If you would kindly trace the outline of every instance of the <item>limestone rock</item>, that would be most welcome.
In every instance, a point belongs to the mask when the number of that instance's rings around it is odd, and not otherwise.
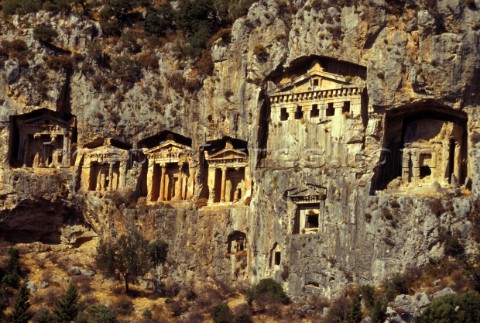
[[[188,285],[218,280],[238,287],[270,276],[283,284],[289,295],[319,294],[334,297],[348,284],[379,284],[390,275],[443,258],[441,232],[453,229],[460,233],[469,257],[479,249],[471,234],[471,214],[480,195],[480,140],[479,93],[478,10],[459,1],[440,1],[433,7],[430,0],[413,2],[306,0],[283,6],[276,0],[255,1],[246,15],[233,23],[229,43],[218,41],[212,45],[213,74],[200,80],[191,60],[179,61],[173,44],[151,49],[152,58],[160,67],[141,70],[139,81],[129,86],[112,77],[109,70],[90,60],[89,42],[105,43],[103,50],[113,57],[126,54],[119,44],[108,44],[98,22],[72,14],[37,13],[11,17],[11,25],[0,23],[0,40],[23,39],[29,48],[22,66],[18,59],[1,59],[0,68],[0,235],[6,241],[30,246],[28,250],[75,250],[78,246],[120,234],[132,221],[148,239],[162,239],[169,243],[169,264],[157,270],[164,276]],[[33,27],[48,22],[60,32],[53,45],[84,58],[70,73],[47,67],[53,52],[33,38]],[[428,301],[421,295],[403,297],[397,301],[414,316]],[[402,319],[394,308],[390,308],[392,317]]]
[[[444,289],[438,291],[433,294],[433,298],[436,298],[448,295],[456,294],[456,292],[452,290],[453,289],[449,287],[445,287]]]

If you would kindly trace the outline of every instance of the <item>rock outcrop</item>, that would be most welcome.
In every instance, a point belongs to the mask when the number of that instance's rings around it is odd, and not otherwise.
[[[23,39],[29,48],[25,54],[3,60],[0,73],[0,219],[2,237],[10,242],[40,241],[46,243],[75,240],[67,227],[76,226],[80,241],[95,235],[83,226],[87,224],[101,237],[115,236],[133,221],[147,237],[165,239],[169,244],[169,277],[184,282],[222,281],[240,285],[271,276],[282,283],[292,297],[312,292],[333,296],[350,283],[378,283],[391,274],[443,258],[443,236],[454,233],[465,245],[468,255],[476,252],[472,221],[480,191],[479,115],[476,109],[480,106],[479,1],[332,1],[328,0],[286,1],[263,0],[253,4],[246,15],[233,23],[230,42],[216,41],[210,49],[215,71],[203,80],[200,90],[176,84],[174,79],[193,80],[196,74],[190,63],[176,60],[173,46],[150,49],[145,43],[142,47],[158,60],[158,68],[141,70],[141,80],[131,85],[114,79],[107,88],[108,72],[92,59],[91,41],[108,42],[98,23],[72,15],[65,16],[42,12],[13,18],[1,25],[2,40]],[[75,120],[71,125],[56,124],[70,141],[47,138],[56,145],[50,153],[40,131],[23,138],[14,121],[42,108]],[[33,39],[33,25],[48,22],[59,32],[52,49]],[[73,69],[59,68],[45,62],[64,54],[79,58]],[[21,154],[25,139],[38,140],[37,154]],[[163,151],[165,142],[184,152],[168,157]],[[98,138],[117,138],[126,145],[116,145],[109,139],[96,145]],[[120,45],[108,44],[110,53],[120,53]],[[58,158],[67,154],[71,162]]]

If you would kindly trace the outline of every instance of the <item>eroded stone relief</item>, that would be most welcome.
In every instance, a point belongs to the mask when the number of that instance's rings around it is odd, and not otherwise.
[[[432,107],[427,105],[423,107],[417,107],[414,111],[406,108],[387,114],[385,136],[385,150],[382,156],[382,163],[374,179],[374,186],[377,190],[402,191],[406,190],[413,194],[423,188],[431,188],[433,184],[442,187],[454,187],[464,184],[469,174],[467,163],[466,124],[466,117],[463,113],[446,108],[438,107]]]
[[[205,159],[208,166],[208,189],[209,203],[236,203],[244,200],[251,195],[250,191],[251,187],[248,165],[248,154],[246,148],[246,142],[242,142],[238,140],[233,141],[226,138],[221,140],[208,143],[209,147],[204,152]]]
[[[40,109],[29,113],[13,117],[11,120],[13,131],[11,145],[11,162],[12,166],[19,166],[35,168],[48,168],[71,167],[71,151],[72,139],[74,139],[75,125],[75,118],[70,115],[66,116],[56,112],[46,109]]]
[[[101,145],[98,140],[86,145],[78,153],[76,164],[77,168],[80,169],[80,188],[85,191],[96,191],[100,192],[124,190],[128,164],[130,159],[129,150],[131,147],[129,145],[110,138],[106,138]]]
[[[328,163],[334,163],[338,165],[349,165],[354,163],[356,154],[360,152],[363,140],[362,130],[363,126],[362,114],[365,114],[364,93],[364,82],[361,78],[348,76],[327,72],[318,61],[314,61],[306,72],[299,76],[283,75],[277,82],[274,88],[267,93],[270,113],[269,119],[268,138],[266,144],[266,150],[260,163],[270,168],[285,168],[297,166],[301,166],[310,168],[321,167]],[[278,140],[274,138],[288,138],[288,140]]]
[[[160,144],[152,148],[143,150],[148,160],[147,185],[147,201],[151,203],[167,201],[173,201],[192,200],[194,192],[194,171],[192,161],[192,154],[191,147],[188,143],[182,143],[175,139],[174,135],[170,134]]]
[[[311,184],[307,184],[304,188],[296,188],[285,191],[284,196],[291,204],[289,209],[292,214],[293,226],[291,231],[293,234],[320,233],[322,226],[322,220],[324,216],[326,193],[326,188]]]

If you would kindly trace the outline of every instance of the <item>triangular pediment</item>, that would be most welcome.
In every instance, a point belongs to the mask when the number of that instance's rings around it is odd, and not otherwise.
[[[313,184],[308,184],[308,183],[298,188],[293,188],[288,190],[284,192],[284,198],[292,200],[294,202],[304,202],[324,200],[326,197],[326,188]]]
[[[89,161],[106,162],[110,162],[127,161],[129,158],[129,151],[125,149],[120,148],[110,145],[104,145],[99,147],[91,148],[83,148],[81,152],[91,160]]]
[[[248,156],[245,152],[231,148],[227,148],[212,154],[208,156],[208,159],[211,160],[232,159],[245,158]]]
[[[310,91],[315,90],[327,90],[343,88],[349,86],[344,76],[332,73],[326,72],[318,62],[314,62],[311,67],[306,73],[288,81],[289,82],[283,82],[276,87],[270,94],[271,95],[286,93],[290,94]]]
[[[40,116],[28,119],[27,119],[22,123],[25,124],[32,125],[36,125],[43,126],[41,125],[49,126],[56,125],[67,128],[68,127],[68,123],[60,118],[56,118],[51,116]]]
[[[167,140],[167,141],[157,146],[147,150],[145,150],[145,154],[147,155],[162,152],[179,152],[190,150],[191,148],[185,145],[176,142],[172,140]]]
[[[116,147],[112,145],[105,145],[97,147],[88,149],[88,153],[91,154],[97,153],[112,154],[128,154],[128,150]]]

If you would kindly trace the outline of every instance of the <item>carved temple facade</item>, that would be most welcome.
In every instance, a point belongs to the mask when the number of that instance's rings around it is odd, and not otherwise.
[[[72,143],[75,142],[76,121],[74,116],[59,113],[46,109],[41,109],[22,115],[11,117],[11,125],[10,160],[12,166],[19,166],[35,168],[66,168],[71,166]]]
[[[274,80],[275,87],[267,93],[269,117],[268,132],[265,146],[266,151],[261,158],[267,162],[266,166],[276,168],[287,168],[295,166],[312,167],[320,167],[330,161],[343,165],[351,165],[355,159],[355,155],[361,151],[363,136],[362,131],[366,106],[364,91],[365,81],[359,76],[353,76],[330,72],[318,61],[313,61],[308,69],[299,75],[294,73],[287,73]],[[278,138],[294,138],[295,146],[287,140],[278,140]]]
[[[467,138],[467,118],[464,112],[426,102],[417,106],[400,108],[387,112],[385,131],[384,152],[381,157],[382,163],[375,174],[372,187],[376,190],[388,189],[392,191],[402,191],[407,190],[412,194],[412,188],[431,187],[435,182],[442,187],[456,186],[464,184],[467,177],[471,176],[468,169]]]
[[[210,203],[235,203],[241,201],[245,201],[250,194],[251,185],[248,166],[248,153],[246,147],[246,142],[239,140],[234,140],[230,138],[223,138],[223,139],[207,143],[208,149],[205,150],[204,155],[206,163],[208,166],[208,195]]]
[[[126,183],[126,177],[130,158],[129,151],[131,146],[125,143],[109,138],[104,139],[100,138],[86,145],[80,150],[76,160],[76,165],[80,172],[80,189],[86,191],[92,191],[103,192],[124,190]]]
[[[299,188],[290,189],[284,193],[284,197],[289,203],[289,211],[293,216],[289,217],[292,219],[292,234],[314,233],[313,234],[321,232],[325,209],[326,189],[317,185],[308,184],[304,187],[299,189]]]
[[[288,82],[282,84],[269,95],[269,100],[271,105],[272,111],[271,117],[273,122],[282,122],[290,120],[311,120],[313,121],[328,118],[335,120],[340,119],[341,114],[359,115],[361,111],[362,98],[361,97],[362,89],[356,86],[350,85],[348,79],[343,76],[326,72],[318,62],[314,62],[312,66],[307,73]]]
[[[192,157],[191,140],[180,135],[168,132],[165,132],[157,137],[159,144],[149,148],[144,148],[144,153],[148,160],[147,183],[147,203],[152,203],[174,201],[192,200],[194,196],[195,184],[194,179],[195,169],[192,162]]]
[[[462,159],[461,148],[464,134],[461,126],[450,122],[438,120],[426,119],[419,119],[408,124],[404,140],[402,167],[402,177],[403,183],[424,184],[436,181],[443,186],[456,182],[462,178]]]

